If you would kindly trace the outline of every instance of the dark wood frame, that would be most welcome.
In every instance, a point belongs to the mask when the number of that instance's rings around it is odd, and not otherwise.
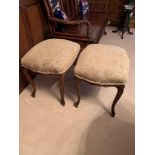
[[[76,102],[74,104],[75,107],[77,108],[80,102],[80,91],[79,84],[80,86],[79,81],[81,80],[85,81],[90,84],[95,85],[97,85],[103,87],[113,87],[117,88],[117,93],[113,101],[111,108],[111,116],[114,117],[115,115],[115,108],[116,104],[122,95],[124,90],[125,86],[124,84],[120,85],[104,85],[92,83],[87,81],[83,79],[81,79],[75,75],[75,88],[77,92],[78,98]]]
[[[51,9],[51,4],[50,6],[49,0],[43,0],[46,11],[48,16],[49,24],[50,29],[51,33],[52,36],[50,37],[62,38],[79,42],[82,42],[84,45],[84,47],[89,44],[94,43],[98,43],[98,42],[103,34],[108,34],[105,31],[105,29],[108,17],[108,12],[107,12],[103,10],[94,9],[90,12],[97,12],[102,14],[106,14],[107,15],[105,21],[104,20],[101,24],[101,28],[98,34],[97,35],[95,40],[91,38],[90,37],[90,26],[93,24],[86,19],[79,19],[81,20],[76,19],[76,17],[71,18],[69,21],[64,20],[56,18],[55,18]],[[77,26],[77,28],[81,27],[84,23],[87,27],[87,33],[86,35],[82,35],[77,33],[78,34],[74,34],[67,32],[57,32],[55,29],[55,23],[57,23],[61,24],[65,26]],[[89,5],[92,6],[99,6],[103,4],[104,4],[105,6],[105,1],[101,2],[90,2],[89,0]],[[63,5],[63,0],[60,0],[60,6],[65,13]],[[107,0],[107,4],[106,5],[109,6],[109,0]],[[76,11],[78,11],[77,8]],[[71,9],[70,11],[72,11]]]
[[[46,74],[40,73],[38,74],[47,75],[58,75],[59,77],[59,83],[60,93],[61,101],[60,99],[61,105],[65,106],[64,93],[64,79],[65,73],[61,74]],[[25,68],[23,69],[24,73],[24,74],[27,80],[30,84],[32,88],[32,92],[31,96],[34,97],[36,96],[36,87],[34,82],[31,77],[29,73],[28,74],[29,69]],[[31,70],[30,70],[30,71],[34,72]]]

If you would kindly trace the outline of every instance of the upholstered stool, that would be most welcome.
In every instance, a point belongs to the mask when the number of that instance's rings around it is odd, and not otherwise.
[[[85,81],[91,84],[108,87],[116,87],[117,89],[117,94],[113,102],[111,109],[111,114],[113,118],[115,115],[115,111],[114,109],[116,104],[120,98],[124,90],[125,84],[127,81],[128,77],[129,65],[129,61],[126,50],[122,48],[115,46],[109,45],[95,44],[91,44],[86,47],[81,53],[79,57],[74,71],[75,73],[75,85],[78,95],[78,99],[76,103],[73,106],[78,107],[80,101],[79,82],[80,79]]]
[[[21,65],[24,67],[24,73],[27,79],[31,85],[33,89],[32,96],[35,97],[36,89],[35,85],[33,81],[28,73],[28,69],[34,72],[40,73],[43,74],[54,74],[59,76],[60,89],[61,101],[62,105],[66,104],[65,103],[64,98],[64,75],[66,71],[70,68],[76,59],[79,53],[80,49],[80,45],[71,41],[66,40],[62,39],[49,39],[44,41],[43,41],[36,45],[25,54],[21,61]]]

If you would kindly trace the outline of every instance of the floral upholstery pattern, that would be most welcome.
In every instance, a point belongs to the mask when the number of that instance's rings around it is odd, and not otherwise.
[[[126,50],[120,47],[115,46],[111,45],[93,44],[91,44],[86,47],[81,53],[79,57],[74,71],[76,76],[87,81],[95,84],[108,85],[117,85],[124,84],[127,82],[129,69],[129,61]]]
[[[21,64],[22,66],[35,72],[46,74],[63,74],[68,69],[69,69],[76,59],[80,50],[80,45],[74,42],[63,39],[50,39],[43,41],[36,45],[27,52],[23,58],[22,57]]]

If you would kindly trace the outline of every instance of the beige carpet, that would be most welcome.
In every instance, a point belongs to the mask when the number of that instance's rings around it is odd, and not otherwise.
[[[79,108],[77,109],[72,106],[76,98],[74,87],[73,75],[73,69],[70,70],[66,76],[65,81],[65,94],[66,106],[64,107],[59,104],[59,90],[57,78],[53,76],[43,76],[41,75],[37,76],[35,80],[37,88],[36,98],[30,97],[31,88],[29,85],[20,95],[20,155],[134,155],[134,150],[135,146],[134,139],[134,111],[134,59],[134,35],[125,34],[123,41],[120,37],[120,34],[111,32],[115,27],[107,27],[107,31],[108,35],[101,38],[100,43],[116,45],[123,47],[127,50],[130,60],[130,70],[129,79],[122,97],[116,107],[116,115],[113,119],[109,114],[111,104],[116,92],[115,88],[102,88],[95,86],[93,86],[83,82],[81,84],[81,102]]]

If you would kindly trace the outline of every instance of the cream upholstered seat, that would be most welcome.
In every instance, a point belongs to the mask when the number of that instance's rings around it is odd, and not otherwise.
[[[126,83],[128,76],[129,65],[129,61],[126,50],[122,48],[116,46],[110,45],[94,44],[90,44],[92,45],[89,45],[83,50],[78,59],[75,69],[75,75],[80,78],[92,83],[104,85],[109,85],[114,84],[118,85]]]
[[[80,50],[80,45],[74,42],[62,39],[50,39],[43,41],[38,44],[28,51],[21,61],[22,66],[35,72],[46,74],[61,74],[65,72],[74,62],[77,57]]]
[[[29,82],[31,85],[33,89],[32,94],[33,98],[34,96],[35,98],[36,90],[35,84],[30,75],[28,72],[28,70],[30,70],[34,72],[45,74],[58,74],[59,76],[59,81],[61,100],[62,105],[66,104],[65,103],[64,98],[64,75],[66,71],[70,68],[76,59],[80,51],[80,45],[74,42],[62,39],[49,39],[44,41],[43,41],[36,45],[25,54],[21,61],[21,65],[22,65],[24,69],[24,73],[26,78]]]
[[[77,108],[80,102],[80,98],[79,83],[80,79],[87,81],[89,83],[107,87],[116,87],[117,89],[117,93],[113,101],[111,108],[111,116],[114,117],[115,115],[115,106],[118,101],[123,93],[125,86],[125,84],[127,81],[129,69],[129,61],[126,50],[120,47],[115,46],[111,45],[93,44],[91,44],[86,47],[81,53],[79,57],[74,71],[75,73],[75,86],[77,91],[78,97],[78,99],[74,105]]]

